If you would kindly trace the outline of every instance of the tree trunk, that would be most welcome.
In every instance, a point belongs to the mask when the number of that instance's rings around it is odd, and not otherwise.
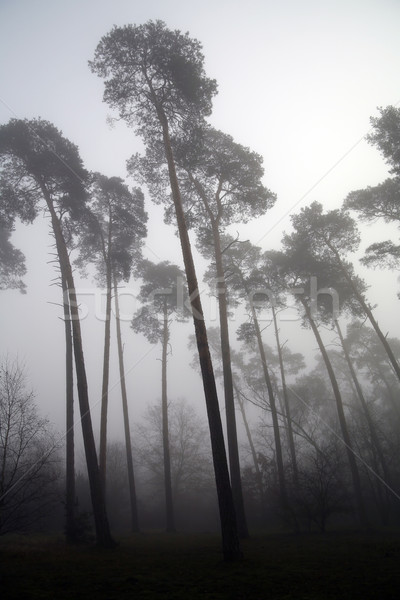
[[[367,422],[370,434],[371,440],[376,450],[385,480],[388,485],[391,485],[390,480],[390,475],[380,440],[373,421],[370,414],[362,389],[354,368],[348,351],[343,336],[339,323],[335,318],[335,324],[339,337],[347,364],[359,399]],[[378,486],[381,486],[380,481]]]
[[[61,272],[68,287],[68,296],[71,315],[73,336],[73,343],[82,430],[91,497],[95,526],[97,544],[103,547],[113,547],[115,543],[111,536],[107,515],[103,491],[100,478],[88,396],[87,382],[83,351],[79,313],[78,305],[71,266],[67,249],[59,220],[56,213],[50,196],[45,186],[41,184],[43,194],[51,216],[53,230],[55,237]]]
[[[280,502],[283,509],[288,508],[288,501],[284,470],[283,458],[278,417],[274,393],[271,379],[268,368],[260,329],[256,313],[250,294],[248,294],[255,331],[263,370],[264,378],[268,393],[270,403],[270,407],[273,425],[276,455],[280,494]]]
[[[347,426],[341,395],[335,374],[318,329],[312,317],[310,309],[307,303],[304,299],[300,298],[302,304],[306,315],[316,339],[326,367],[328,372],[335,398],[340,427],[343,438],[343,442],[345,446],[351,473],[359,520],[362,527],[367,528],[368,524],[362,493],[360,478],[355,456]]]
[[[277,322],[275,306],[272,305],[272,310],[277,347],[280,369],[282,385],[282,391],[287,423],[287,430],[289,447],[291,458],[293,473],[293,481],[296,486],[298,483],[298,472],[296,454],[290,409],[287,386],[286,385],[286,381],[282,350],[280,343],[279,331]]]
[[[213,236],[216,265],[218,302],[219,310],[221,351],[222,358],[225,402],[229,460],[231,482],[238,526],[238,531],[241,538],[245,538],[249,537],[244,506],[240,468],[235,409],[230,350],[229,333],[227,310],[226,283],[223,266],[220,237],[218,228],[218,224],[214,220],[213,225]]]
[[[164,302],[163,321],[162,359],[162,428],[163,450],[164,472],[165,502],[166,500],[166,530],[171,533],[176,531],[175,524],[172,490],[171,465],[169,438],[168,410],[167,387],[167,355],[169,339],[169,335],[168,312],[166,302]]]
[[[71,324],[70,311],[68,299],[68,288],[63,274],[61,274],[63,297],[64,321],[66,349],[66,525],[65,529],[67,543],[73,543],[76,541],[75,504],[75,462],[74,437],[74,405],[73,382],[73,348]]]
[[[352,288],[357,299],[368,318],[382,344],[383,345],[398,379],[400,380],[400,367],[386,338],[380,328],[364,298],[357,288],[344,265],[339,253],[329,244],[327,244],[330,249],[334,254],[340,265],[342,271],[346,279]]]
[[[386,336],[384,335],[375,319],[371,310],[368,306],[353,284],[353,288],[356,292],[359,301],[364,311],[372,325],[385,349],[397,377],[400,382],[400,367],[387,340]]]
[[[192,311],[206,403],[209,424],[220,516],[224,560],[231,561],[239,559],[242,555],[240,548],[234,504],[230,482],[219,406],[214,374],[212,365],[202,307],[194,264],[181,198],[169,134],[168,123],[165,114],[155,100],[158,116],[162,127],[164,147],[168,166],[171,188],[181,245]]]
[[[258,462],[257,455],[254,445],[250,428],[248,422],[244,405],[240,392],[234,381],[233,383],[234,389],[236,393],[237,400],[242,416],[253,460],[255,470],[257,486],[259,490],[261,504],[264,508],[264,492],[262,482],[262,477]]]
[[[111,239],[109,234],[109,243],[107,251],[106,270],[106,307],[105,320],[104,341],[103,364],[102,392],[101,399],[101,412],[100,435],[99,465],[101,481],[103,488],[105,494],[106,492],[106,471],[107,449],[107,428],[108,406],[109,373],[110,351],[111,314],[112,277],[110,255],[110,245]]]
[[[121,390],[123,413],[126,454],[128,479],[130,495],[131,523],[131,531],[135,533],[139,532],[139,526],[136,491],[134,472],[130,431],[129,415],[128,406],[124,367],[123,352],[120,317],[117,280],[114,273],[114,293],[115,301],[117,341]]]

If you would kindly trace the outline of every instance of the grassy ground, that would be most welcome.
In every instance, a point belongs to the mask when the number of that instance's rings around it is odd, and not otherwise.
[[[219,537],[211,535],[161,534],[149,533],[119,540],[119,547],[107,551],[88,546],[66,547],[62,539],[35,536],[30,538],[16,537],[0,538],[0,597],[4,600],[19,599],[84,600],[167,599],[195,600],[200,599],[257,600],[262,599],[308,600],[321,599],[362,599],[397,600],[400,596],[400,533],[381,533],[365,534],[341,533],[322,535],[276,535],[254,536],[243,543],[244,560],[229,565],[222,561]]]

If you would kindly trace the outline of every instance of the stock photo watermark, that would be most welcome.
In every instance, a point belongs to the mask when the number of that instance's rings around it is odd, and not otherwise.
[[[339,293],[332,287],[326,287],[318,288],[317,276],[310,276],[307,287],[288,288],[280,290],[278,294],[268,287],[260,287],[253,290],[246,296],[241,298],[247,306],[252,306],[256,311],[258,321],[270,321],[272,317],[272,309],[276,310],[278,321],[283,322],[292,322],[301,321],[304,317],[304,308],[300,300],[304,300],[307,304],[311,318],[316,320],[320,313],[320,305],[319,300],[324,300],[324,306],[328,301],[328,311],[333,322],[339,317],[340,305]],[[127,287],[118,290],[118,299],[120,308],[118,316],[121,322],[130,322],[135,314],[137,317],[144,304],[149,307],[154,306],[154,318],[163,319],[162,311],[158,310],[161,302],[167,302],[170,311],[184,313],[191,315],[196,319],[204,318],[191,303],[200,295],[204,310],[205,318],[212,322],[218,321],[218,304],[220,296],[228,292],[218,279],[213,281],[215,293],[209,294],[197,289],[189,297],[184,278],[177,276],[176,285],[166,288],[156,288],[149,294],[144,303],[138,296],[134,288]],[[98,288],[77,288],[75,292],[77,300],[74,308],[78,308],[78,316],[70,314],[70,320],[78,319],[83,320],[90,316],[100,321],[105,321],[107,317],[106,305],[107,295],[107,290]],[[68,289],[64,293],[64,300],[71,305],[71,298]],[[231,310],[229,320],[234,322],[237,318],[236,313]],[[115,317],[115,309],[112,302],[111,313]]]

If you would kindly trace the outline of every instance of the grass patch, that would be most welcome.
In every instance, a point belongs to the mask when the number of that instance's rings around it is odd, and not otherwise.
[[[255,600],[262,599],[308,600],[321,599],[373,599],[398,600],[400,585],[400,533],[341,533],[322,535],[257,535],[243,542],[244,560],[230,564],[223,563],[219,538],[213,535],[161,534],[149,533],[121,539],[117,548],[112,550],[102,550],[91,546],[67,547],[61,538],[39,537],[9,537],[0,539],[0,587],[2,600],[22,599],[91,599],[102,600],[149,599],[157,598],[190,600],[203,599]]]

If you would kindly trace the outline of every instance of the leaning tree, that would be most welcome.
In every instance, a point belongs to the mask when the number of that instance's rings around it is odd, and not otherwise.
[[[12,119],[9,123],[0,127],[0,157],[2,188],[1,204],[10,206],[10,217],[14,219],[18,218],[26,222],[32,222],[43,209],[43,202],[46,211],[50,216],[52,231],[54,236],[63,285],[67,291],[67,299],[72,322],[73,343],[82,429],[98,545],[110,546],[114,543],[111,537],[100,478],[90,410],[78,304],[74,281],[66,239],[66,230],[64,218],[67,214],[72,223],[84,216],[86,209],[86,185],[87,173],[84,168],[76,146],[68,140],[49,122],[39,119],[29,121]]]
[[[219,309],[220,339],[222,358],[230,473],[240,535],[245,538],[248,534],[243,502],[239,457],[230,353],[228,312],[225,275],[223,263],[223,246],[222,237],[228,226],[235,223],[245,223],[264,214],[274,204],[275,196],[261,182],[264,172],[261,156],[234,141],[232,137],[209,126],[201,126],[187,135],[186,131],[176,133],[171,139],[180,185],[187,224],[196,231],[198,246],[202,254],[215,264],[215,285]],[[129,169],[142,173],[149,182],[153,198],[157,201],[163,201],[166,206],[166,221],[170,222],[173,215],[169,201],[161,191],[166,188],[164,181],[166,177],[161,154],[152,148],[142,157],[135,155],[129,162]]]
[[[266,286],[265,275],[262,271],[260,261],[261,253],[260,248],[253,245],[249,242],[238,242],[227,236],[225,240],[225,247],[223,257],[225,274],[230,290],[235,292],[240,298],[244,300],[250,312],[251,323],[247,324],[247,330],[256,340],[262,367],[264,383],[268,392],[269,403],[273,427],[280,495],[280,501],[282,508],[286,509],[288,505],[287,488],[285,478],[281,436],[276,399],[276,395],[262,337],[262,331],[257,312],[257,304],[254,298],[260,289],[264,290]],[[271,296],[272,304],[276,301]]]
[[[302,308],[303,323],[311,328],[319,347],[331,384],[335,399],[338,419],[350,469],[359,520],[363,527],[368,526],[361,484],[360,475],[353,443],[349,431],[342,397],[336,375],[320,332],[319,324],[333,321],[338,316],[339,306],[335,303],[338,297],[343,306],[353,309],[353,290],[356,285],[359,295],[364,292],[363,283],[353,274],[351,265],[344,261],[340,266],[329,260],[322,248],[318,256],[313,252],[312,239],[307,232],[299,229],[290,235],[285,234],[283,238],[284,251],[271,251],[267,253],[269,258],[276,267],[278,276],[285,282],[288,290],[294,290],[296,300]],[[346,275],[342,272],[346,268]],[[318,290],[317,283],[321,286]],[[348,279],[351,278],[351,286]]]
[[[346,281],[356,302],[371,324],[385,349],[385,350],[396,374],[400,381],[400,366],[387,339],[386,335],[382,332],[365,295],[365,285],[361,286],[357,284],[357,279],[352,272],[352,267],[346,260],[347,254],[356,250],[360,242],[360,238],[355,221],[346,210],[332,210],[324,213],[322,205],[314,201],[310,206],[306,207],[291,218],[294,229],[294,236],[298,235],[307,240],[307,244],[311,254],[332,265],[332,267],[339,270]]]
[[[235,560],[241,556],[233,501],[214,374],[207,339],[207,335],[195,268],[182,201],[171,137],[179,131],[185,131],[189,138],[193,130],[204,123],[204,118],[210,114],[212,97],[216,92],[216,82],[206,77],[203,66],[204,60],[199,42],[178,31],[170,31],[162,21],[150,21],[143,25],[115,27],[100,41],[90,64],[92,71],[105,80],[104,100],[113,108],[117,109],[119,114],[143,139],[145,146],[161,154],[167,170],[181,246],[194,322],[209,422],[220,514],[224,557],[227,560]]]

